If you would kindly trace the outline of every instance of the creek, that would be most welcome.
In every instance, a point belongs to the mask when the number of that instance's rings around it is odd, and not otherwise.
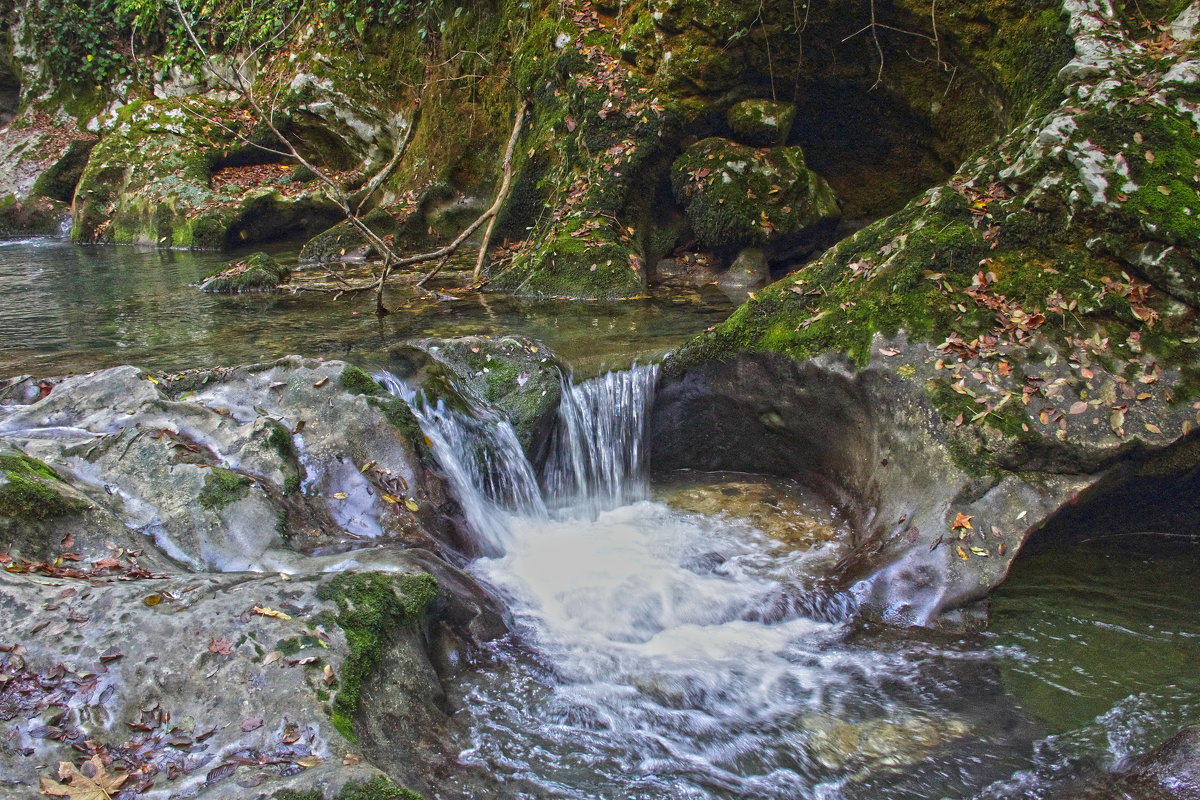
[[[803,486],[746,475],[652,475],[644,426],[653,400],[655,366],[607,372],[660,354],[728,313],[728,304],[697,298],[663,298],[621,305],[543,303],[477,295],[454,303],[419,303],[380,320],[370,314],[371,300],[273,295],[209,296],[188,286],[229,256],[77,246],[53,240],[0,241],[0,373],[45,375],[124,363],[165,370],[266,360],[289,353],[344,358],[380,371],[393,344],[412,337],[515,333],[542,340],[589,380],[568,383],[546,460],[530,464],[507,423],[481,407],[468,414],[441,406],[423,407],[402,382],[383,376],[391,391],[412,400],[484,554],[471,571],[505,600],[515,631],[448,692],[464,737],[463,764],[500,781],[493,796],[593,798],[1044,798],[1074,778],[1117,766],[1200,716],[1200,578],[1193,569],[1195,546],[1173,540],[1094,537],[1069,549],[1023,557],[993,600],[990,630],[967,635],[872,628],[851,621],[849,600],[824,590],[821,580],[839,557],[840,511]],[[471,796],[477,784],[450,778],[437,789],[442,800]]]

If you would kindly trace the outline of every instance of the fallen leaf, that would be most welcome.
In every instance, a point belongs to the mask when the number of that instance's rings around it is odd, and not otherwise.
[[[1144,426],[1146,430],[1152,433],[1157,434],[1161,434],[1162,432],[1159,426],[1152,423],[1145,423]]]
[[[329,382],[329,377],[325,376],[313,384],[313,388],[321,388]]]
[[[253,717],[242,721],[240,727],[243,732],[250,732],[262,727],[264,723],[263,717]]]
[[[979,556],[988,557],[990,554],[986,549],[978,547],[970,547],[971,554],[972,553]]]
[[[314,756],[309,756],[298,759],[294,762],[298,765],[307,768],[313,767],[323,763],[324,759]]]
[[[280,651],[272,651],[265,656],[262,662],[263,666],[269,665],[278,661],[284,656]]]
[[[254,606],[252,610],[256,614],[267,617],[277,618],[283,620],[290,620],[291,618],[289,614],[267,607]]]
[[[360,755],[353,753],[348,753],[344,758],[342,764],[345,766],[353,766],[361,763],[362,759]]]
[[[951,526],[952,530],[962,529],[971,530],[972,528],[971,521],[974,517],[965,515],[963,513],[959,512]]]
[[[419,506],[414,500],[410,499],[405,499],[404,504],[409,511],[415,512],[419,510]]]
[[[162,602],[163,598],[162,594],[152,594],[145,597],[143,602],[147,606],[152,607],[157,605]]]
[[[955,551],[958,557],[962,560],[967,561],[970,557],[967,551],[960,545],[955,546]]]
[[[338,492],[332,495],[336,499],[342,500],[347,499],[347,494],[344,492]]]
[[[1088,404],[1083,401],[1078,401],[1072,404],[1068,412],[1069,414],[1074,415],[1085,413],[1089,408]]]
[[[323,681],[327,686],[332,684],[335,679],[333,670],[330,665],[326,664],[323,669]]]
[[[232,652],[232,644],[229,639],[224,637],[216,638],[210,638],[209,650],[214,653],[229,656]]]
[[[899,349],[891,348],[881,348],[879,352],[882,355],[888,357],[893,357],[900,354],[901,351]]]
[[[45,777],[41,777],[41,793],[46,795],[70,798],[70,800],[109,800],[117,794],[129,776],[108,774],[98,753],[83,765],[92,773],[90,777],[70,762],[59,762],[58,777],[65,784]]]

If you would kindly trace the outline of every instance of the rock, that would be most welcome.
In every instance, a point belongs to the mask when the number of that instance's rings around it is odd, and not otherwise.
[[[839,214],[837,199],[827,183],[805,165],[803,150],[798,147],[780,147],[762,150],[712,136],[688,147],[672,166],[672,184],[677,202],[684,207],[689,224],[701,244],[708,247],[739,248],[759,246],[793,238],[819,223],[835,219]]]
[[[765,254],[762,249],[751,247],[742,250],[728,269],[720,274],[717,279],[719,287],[737,301],[744,300],[748,293],[761,288],[770,282],[770,271]]]
[[[222,249],[324,230],[344,217],[338,205],[327,198],[323,183],[295,181],[292,165],[244,140],[248,136],[265,148],[273,145],[272,135],[209,123],[207,119],[226,119],[232,112],[231,106],[207,95],[134,100],[120,108],[110,129],[93,148],[76,192],[73,238],[83,241],[133,243],[200,249]],[[321,137],[329,150],[322,158],[334,160],[349,147],[335,132],[326,131]]]
[[[479,645],[508,632],[492,595],[445,559],[462,563],[452,505],[423,460],[420,429],[404,401],[389,397],[369,375],[347,364],[288,358],[274,363],[156,377],[129,366],[61,379],[8,381],[0,395],[0,598],[8,624],[0,652],[0,709],[12,734],[0,748],[0,798],[24,798],[40,779],[68,780],[53,765],[96,753],[120,766],[130,789],[179,793],[205,800],[246,796],[248,788],[268,797],[390,797],[402,794],[394,779],[429,792],[429,776],[446,767],[447,755],[466,747],[446,709],[442,681],[478,657]]]
[[[758,147],[769,147],[785,144],[797,111],[794,104],[762,99],[749,99],[735,104],[728,110],[726,118],[736,140],[741,143]]]
[[[1200,726],[1192,725],[1184,728],[1152,751],[1135,758],[1123,768],[1113,773],[1089,779],[1054,796],[1058,800],[1197,800],[1200,796]]]
[[[436,582],[397,555],[395,572],[296,578],[244,575],[191,575],[149,580],[95,582],[0,573],[0,601],[9,620],[0,671],[6,679],[0,688],[13,738],[0,751],[0,798],[25,798],[41,778],[56,778],[55,763],[75,760],[78,749],[114,755],[130,774],[125,787],[163,787],[170,774],[170,791],[200,798],[244,797],[248,784],[267,792],[323,786],[335,793],[346,785],[381,779],[381,771],[361,758],[362,744],[354,742],[354,719],[372,712],[362,695],[377,691],[371,677],[386,648],[408,667],[405,684],[388,687],[388,702],[426,725],[391,743],[392,752],[407,766],[421,740],[447,724],[437,701],[442,689],[420,641]]]
[[[277,290],[290,277],[290,271],[266,253],[258,252],[244,259],[230,263],[203,280],[198,287],[203,291],[213,293],[229,293],[268,292]]]
[[[452,339],[426,339],[411,343],[412,347],[432,359],[440,369],[430,370],[427,366],[417,381],[429,398],[448,400],[452,405],[457,401],[446,395],[446,379],[454,390],[469,398],[468,406],[495,408],[512,424],[526,453],[534,453],[550,430],[562,395],[562,385],[566,372],[551,351],[543,345],[528,339],[510,336],[500,337],[472,336]],[[418,369],[411,356],[393,352],[409,361],[406,371],[412,372]]]
[[[952,717],[937,719],[914,714],[897,716],[893,718],[873,718],[859,723],[821,717],[805,718],[804,725],[808,732],[806,747],[813,758],[824,768],[841,771],[853,769],[851,781],[859,781],[867,776],[920,764],[933,750],[968,735],[972,729],[964,721]]]
[[[901,211],[856,233],[795,274],[762,290],[716,330],[700,335],[670,358],[656,416],[655,464],[661,468],[750,469],[788,477],[828,479],[829,491],[857,509],[854,552],[840,577],[866,616],[901,624],[963,624],[982,611],[979,602],[1000,582],[1019,547],[1078,535],[1086,521],[1118,530],[1172,530],[1195,509],[1154,501],[1156,485],[1189,496],[1200,455],[1188,438],[1198,425],[1189,403],[1200,334],[1191,307],[1198,302],[1194,265],[1200,255],[1193,190],[1175,182],[1171,172],[1200,159],[1192,99],[1160,79],[1184,56],[1178,53],[1153,63],[1140,60],[1139,47],[1123,39],[1117,19],[1071,6],[1077,58],[1098,74],[1074,77],[1043,111]],[[1132,90],[1126,72],[1160,90],[1123,103]]]
[[[62,380],[47,396],[28,405],[6,406],[0,436],[70,479],[72,489],[140,534],[136,537],[193,570],[297,570],[313,550],[343,549],[363,541],[402,541],[448,554],[461,544],[453,518],[439,510],[446,502],[442,485],[424,466],[420,431],[404,401],[389,397],[363,372],[340,362],[314,362],[294,358],[255,367],[191,372],[164,381],[127,366]]]
[[[62,234],[70,225],[70,209],[67,204],[43,197],[18,200],[10,195],[0,199],[0,236],[11,236],[26,235],[49,236]]]

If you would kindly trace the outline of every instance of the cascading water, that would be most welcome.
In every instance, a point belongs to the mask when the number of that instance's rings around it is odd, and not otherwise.
[[[469,739],[459,760],[490,776],[486,792],[449,782],[435,789],[435,797],[699,799],[703,798],[969,798],[1023,774],[1022,797],[1047,797],[1040,772],[1069,771],[1074,756],[1049,738],[1041,749],[1033,746],[1046,733],[1006,695],[997,660],[1021,656],[970,638],[924,640],[914,635],[862,632],[837,622],[837,613],[814,614],[801,598],[844,552],[835,541],[799,548],[735,518],[689,513],[652,499],[645,473],[646,429],[657,373],[652,366],[567,385],[543,468],[531,466],[508,423],[484,408],[470,413],[424,404],[393,378],[381,376],[388,389],[410,401],[486,552],[471,570],[507,602],[517,626],[514,640],[497,643],[494,660],[451,690]]]

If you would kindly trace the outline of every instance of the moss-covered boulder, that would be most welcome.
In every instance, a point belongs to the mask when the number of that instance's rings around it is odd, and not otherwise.
[[[0,516],[17,523],[35,521],[81,513],[89,504],[66,484],[56,471],[44,463],[0,443]]]
[[[248,257],[231,263],[204,279],[199,285],[202,291],[213,293],[242,293],[275,291],[289,279],[290,271],[266,253],[259,252]]]
[[[737,248],[775,243],[792,237],[820,223],[834,219],[839,215],[838,200],[827,183],[806,166],[801,147],[755,148],[712,136],[686,149],[672,166],[672,184],[676,199],[685,209],[688,222],[700,243],[708,247]]]
[[[742,101],[731,106],[726,115],[727,121],[737,141],[743,144],[764,147],[785,144],[796,114],[795,104],[757,98]]]
[[[495,409],[511,422],[523,447],[530,453],[534,452],[547,434],[560,402],[565,371],[552,352],[536,341],[514,336],[470,336],[451,339],[426,339],[411,343],[407,353],[393,353],[407,362],[409,373],[419,374],[418,380],[430,401],[444,400],[452,405],[457,401],[447,390],[460,393],[469,405]],[[412,356],[414,350],[431,358],[439,368],[431,370]]]

